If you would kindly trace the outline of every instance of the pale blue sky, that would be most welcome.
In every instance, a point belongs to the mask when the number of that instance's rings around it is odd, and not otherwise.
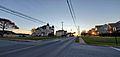
[[[74,31],[76,31],[70,14],[66,1],[67,0],[0,0],[0,5],[2,5],[6,7],[14,10],[25,14],[41,20],[47,22],[56,26],[58,27],[55,27],[55,30],[57,30],[61,29],[61,23],[63,20],[64,24],[64,29],[70,31],[72,29]],[[96,25],[108,23],[112,22],[116,22],[120,20],[120,0],[71,0],[73,5],[73,7],[75,11],[76,17],[77,17],[76,20],[76,24],[81,27],[79,28],[82,30],[86,30],[87,28],[87,30],[95,26]],[[22,29],[27,29],[27,31],[28,31],[35,27],[41,26],[44,24],[40,23],[36,23],[23,19],[7,13],[0,11],[0,17],[8,18],[13,21]]]

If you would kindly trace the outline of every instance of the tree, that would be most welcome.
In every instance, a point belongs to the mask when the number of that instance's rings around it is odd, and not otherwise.
[[[86,36],[87,34],[86,30],[83,30],[81,33],[81,35]]]
[[[37,31],[38,30],[34,28],[30,31],[33,33]]]
[[[2,31],[2,37],[4,34],[5,29],[9,29],[10,28],[14,29],[18,29],[20,28],[16,26],[15,23],[9,20],[4,18],[0,18],[0,28]]]

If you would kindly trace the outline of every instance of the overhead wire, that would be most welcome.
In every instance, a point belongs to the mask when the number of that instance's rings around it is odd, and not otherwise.
[[[12,10],[1,5],[0,6],[1,9],[0,10],[6,12],[7,13],[11,13],[9,14],[15,15],[19,17],[26,19],[27,17],[27,20],[35,22],[45,23],[47,22],[44,22],[38,19],[32,17],[19,12]],[[24,17],[25,17],[26,18],[24,18]]]
[[[71,0],[67,0],[67,2],[69,9],[71,16],[73,20],[73,22],[77,30],[77,26],[75,20],[76,18],[74,10],[72,5]]]
[[[35,21],[24,17],[11,12],[1,9],[0,10],[13,15],[18,16],[18,17],[26,19],[30,21],[37,22]]]
[[[42,21],[32,17],[19,12],[12,10],[1,5],[0,6],[0,10],[7,13],[14,15],[18,17],[23,18],[30,21],[37,23],[39,22],[42,23],[48,23],[43,21]],[[58,28],[58,26],[56,26],[54,27]]]

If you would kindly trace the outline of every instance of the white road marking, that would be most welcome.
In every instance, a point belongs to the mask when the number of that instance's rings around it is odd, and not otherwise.
[[[111,48],[116,50],[119,51],[120,51],[120,49],[119,48],[111,47]]]

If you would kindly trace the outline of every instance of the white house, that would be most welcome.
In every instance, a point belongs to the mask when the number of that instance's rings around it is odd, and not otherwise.
[[[116,23],[116,31],[120,33],[120,21]]]
[[[108,33],[108,25],[106,23],[105,25],[101,25],[95,26],[95,31],[96,29],[97,34]]]
[[[109,23],[108,26],[108,32],[111,33],[117,32],[116,31],[118,25],[117,24],[117,23]]]
[[[34,32],[33,31],[32,36],[49,36],[50,34],[50,36],[53,35],[54,35],[54,26],[49,26],[49,24],[48,24],[46,25],[45,25],[41,27],[36,28]]]
[[[56,32],[56,36],[65,36],[67,33],[68,32],[63,30],[59,30],[57,31]]]

